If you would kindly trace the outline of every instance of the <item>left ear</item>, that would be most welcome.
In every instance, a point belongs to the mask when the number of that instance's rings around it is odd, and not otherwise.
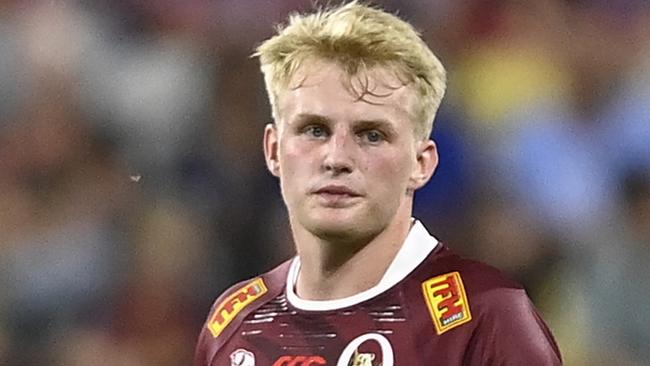
[[[435,142],[431,140],[422,141],[416,142],[416,162],[409,181],[409,189],[414,191],[424,186],[431,178],[438,164],[438,157],[437,148]]]
[[[263,141],[263,147],[266,164],[268,169],[273,176],[279,177],[280,173],[280,169],[278,149],[279,149],[278,142],[278,131],[276,126],[274,123],[270,123],[265,126]]]

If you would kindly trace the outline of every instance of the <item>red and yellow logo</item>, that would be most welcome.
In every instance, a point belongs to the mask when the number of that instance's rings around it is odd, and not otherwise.
[[[260,297],[265,294],[268,290],[262,279],[263,278],[257,278],[244,286],[229,296],[218,305],[211,319],[208,324],[208,328],[214,337],[218,337],[233,319],[247,306]]]
[[[432,278],[422,283],[423,292],[438,335],[440,335],[449,330],[468,322],[472,319],[466,294],[462,280],[459,272],[452,272]]]
[[[290,356],[282,356],[276,360],[273,366],[307,366],[326,365],[327,363],[323,357],[319,356]]]

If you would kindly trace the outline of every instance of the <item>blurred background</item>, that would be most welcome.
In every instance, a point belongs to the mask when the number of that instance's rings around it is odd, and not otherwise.
[[[261,142],[263,127],[271,118],[258,64],[249,54],[291,11],[311,9],[311,0],[18,1],[0,0],[0,365],[31,365],[190,365],[197,335],[214,298],[230,284],[269,269],[292,255],[293,249],[277,182],[264,168]],[[650,365],[650,5],[644,0],[535,0],[398,0],[376,2],[414,23],[449,70],[449,90],[435,123],[434,134],[442,159],[434,179],[416,196],[416,214],[436,237],[468,256],[491,263],[522,283],[556,334],[567,365]]]

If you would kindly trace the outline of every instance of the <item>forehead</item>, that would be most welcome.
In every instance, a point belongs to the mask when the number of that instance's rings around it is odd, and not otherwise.
[[[350,76],[341,66],[333,62],[316,60],[300,67],[290,81],[288,87],[281,89],[278,94],[278,109],[281,120],[290,120],[292,116],[305,113],[316,114],[333,118],[344,117],[362,119],[386,119],[399,123],[412,120],[411,115],[416,97],[410,85],[401,80],[396,72],[388,68],[382,67],[376,67]]]

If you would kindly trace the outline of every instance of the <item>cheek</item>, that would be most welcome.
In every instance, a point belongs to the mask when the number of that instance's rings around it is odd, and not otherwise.
[[[390,201],[396,203],[401,199],[402,193],[406,193],[408,187],[410,175],[410,164],[409,160],[402,157],[387,158],[379,159],[380,158],[369,159],[368,165],[366,163],[367,172],[364,174],[368,189],[375,192],[373,196],[381,197],[382,202],[387,203]]]
[[[376,182],[384,182],[388,185],[394,186],[397,185],[401,185],[409,179],[411,167],[411,163],[407,156],[399,154],[394,154],[384,157],[373,157],[369,159],[367,166],[369,175],[373,176],[376,180]]]
[[[287,143],[280,146],[279,152],[280,168],[280,173],[282,181],[282,185],[290,186],[295,185],[302,185],[301,178],[309,171],[311,163],[309,164],[310,155],[304,147],[297,143]]]

